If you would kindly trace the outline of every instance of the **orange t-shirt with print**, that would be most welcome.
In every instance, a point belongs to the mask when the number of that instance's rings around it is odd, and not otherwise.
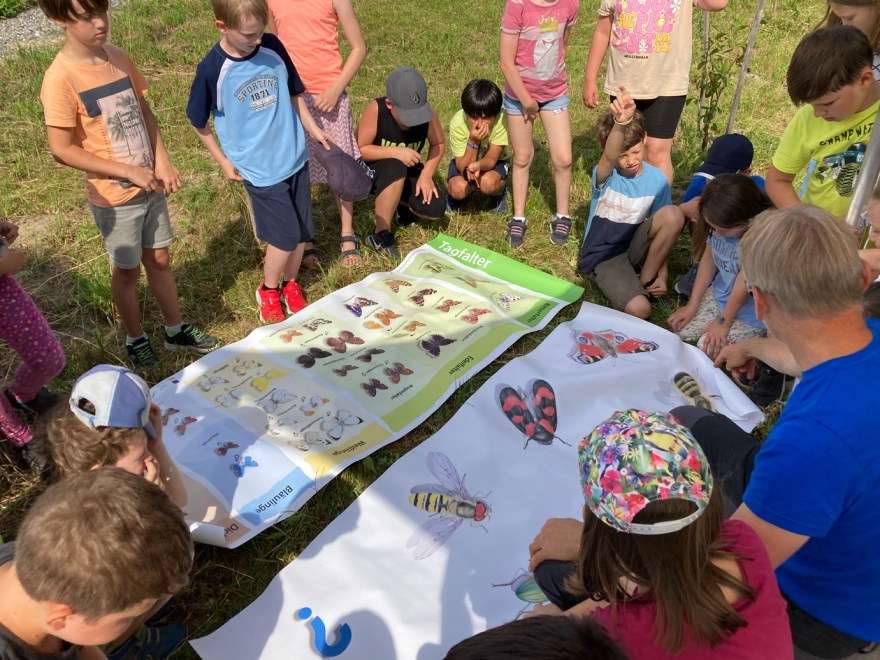
[[[41,94],[46,126],[74,130],[74,143],[89,153],[105,159],[153,169],[154,165],[153,149],[140,106],[140,100],[149,88],[144,78],[123,50],[107,43],[103,48],[108,60],[98,65],[80,63],[59,52],[44,75]],[[142,190],[129,182],[88,171],[84,172],[89,201],[93,205],[106,208],[121,205],[133,199]]]

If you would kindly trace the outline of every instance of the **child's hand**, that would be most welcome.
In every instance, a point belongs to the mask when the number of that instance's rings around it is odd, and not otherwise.
[[[679,332],[692,320],[695,315],[696,310],[692,309],[690,305],[685,305],[678,309],[669,316],[667,320],[668,324],[674,331]]]
[[[178,169],[166,158],[164,159],[157,159],[155,170],[155,174],[166,194],[171,194],[176,192],[180,189],[182,182],[182,178]]]
[[[420,198],[424,204],[428,204],[432,197],[439,197],[439,192],[432,178],[423,172],[418,179],[415,188],[415,195]]]
[[[4,274],[13,275],[17,273],[22,269],[24,262],[24,252],[17,250],[5,248],[0,253],[0,274]]]
[[[152,448],[155,444],[162,443],[163,422],[160,408],[156,403],[151,403],[149,415],[149,419],[154,431],[154,435],[147,434],[148,440],[148,447],[152,452]]]
[[[704,337],[703,350],[707,356],[714,359],[728,343],[729,329],[716,321],[709,324],[705,330]]]
[[[134,185],[146,191],[153,192],[162,192],[162,183],[153,170],[147,168],[136,166],[130,166],[126,179]]]
[[[480,181],[482,173],[480,161],[474,161],[467,166],[465,172],[465,176],[467,180],[474,181],[478,186]]]
[[[235,181],[243,181],[243,179],[238,172],[233,164],[228,159],[224,159],[223,161],[219,163],[222,171],[224,175],[228,180]]]
[[[625,88],[622,86],[619,87],[619,94],[610,105],[615,121],[622,124],[628,122],[634,115],[636,107],[634,102]]]
[[[149,482],[161,488],[162,484],[160,477],[160,467],[157,460],[152,456],[145,461],[144,478]]]
[[[469,135],[469,141],[478,145],[484,140],[488,138],[490,133],[489,126],[489,121],[485,119],[478,119],[471,125],[471,129]]]
[[[525,99],[519,99],[523,107],[523,117],[526,122],[534,121],[537,117],[539,113],[539,107],[537,102],[530,96]]]
[[[321,131],[312,137],[320,143],[325,150],[329,150],[330,148],[329,144],[333,142],[332,136],[328,133],[324,131]]]
[[[595,109],[599,103],[599,92],[597,83],[595,81],[585,82],[583,93],[583,102],[588,108]]]
[[[551,603],[539,603],[534,606],[532,610],[523,614],[521,618],[528,618],[536,616],[556,616],[565,615],[565,612],[555,605]]]
[[[335,90],[331,88],[319,94],[314,100],[314,105],[317,110],[326,113],[332,112],[336,107],[341,92]]]
[[[19,234],[19,229],[17,225],[5,220],[0,220],[0,238],[5,241],[7,245],[13,243],[17,238]]]
[[[406,167],[411,167],[421,162],[421,154],[413,149],[405,147],[395,147],[394,157],[401,161]]]

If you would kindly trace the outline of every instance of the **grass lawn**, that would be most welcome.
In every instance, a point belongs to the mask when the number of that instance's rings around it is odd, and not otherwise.
[[[152,86],[149,96],[173,159],[184,176],[184,188],[170,199],[177,238],[173,248],[176,277],[186,318],[230,343],[245,336],[259,323],[252,293],[261,280],[261,254],[243,214],[244,194],[240,184],[227,184],[197,139],[184,114],[192,73],[217,37],[208,0],[132,0],[114,15],[114,42],[126,49]],[[115,319],[110,299],[109,270],[101,240],[88,209],[80,173],[55,164],[47,150],[39,96],[42,75],[57,50],[57,44],[26,49],[0,63],[0,83],[7,93],[0,110],[0,213],[20,225],[28,262],[19,278],[41,306],[64,345],[69,363],[53,388],[63,391],[82,372],[99,362],[124,363],[124,332]],[[294,516],[234,551],[199,545],[190,587],[179,595],[175,621],[185,621],[193,638],[212,631],[258,596],[272,578],[399,456],[434,433],[503,362],[530,351],[552,328],[517,341],[497,362],[472,379],[417,430],[345,471]],[[410,64],[419,68],[428,82],[430,98],[445,125],[459,106],[460,89],[474,76],[503,81],[498,67],[498,28],[505,0],[476,3],[442,0],[428,4],[414,0],[354,0],[369,53],[350,90],[355,119],[371,99],[384,94],[384,78],[393,67]],[[785,92],[785,69],[799,38],[819,21],[825,4],[775,0],[767,8],[734,129],[751,137],[756,149],[754,171],[765,173],[775,145],[794,109]],[[535,132],[536,152],[528,204],[531,226],[524,248],[513,253],[502,239],[507,219],[470,211],[452,216],[437,224],[444,232],[512,256],[559,277],[583,284],[575,269],[579,240],[561,248],[550,244],[547,225],[553,210],[553,185],[545,139],[540,125]],[[575,238],[583,234],[590,197],[589,175],[599,153],[592,126],[599,111],[588,111],[580,102],[583,73],[598,1],[583,2],[568,54],[575,162],[572,201]],[[304,272],[300,282],[312,301],[393,264],[366,251],[362,266],[347,269],[338,263],[338,218],[328,191],[315,189],[313,197],[322,269]],[[735,60],[745,44],[756,1],[733,0],[727,10],[712,17],[717,51],[710,65],[729,86],[720,98],[722,132],[739,68]],[[24,509],[41,488],[35,481],[5,465],[0,470],[0,535],[13,539]],[[675,145],[676,189],[683,189],[702,157],[695,102],[687,105]],[[397,234],[403,252],[430,240],[438,226],[412,226]],[[189,358],[168,353],[159,366],[143,374],[153,383],[185,366]],[[161,318],[151,296],[142,296],[147,332],[155,339],[161,331]],[[373,229],[371,203],[356,204],[355,227],[361,236]],[[688,265],[688,244],[683,237],[673,255],[673,276],[680,275]],[[0,357],[0,367],[8,382],[17,361],[8,349]],[[671,299],[657,306],[654,321],[662,324],[678,303]],[[700,15],[697,11],[693,97],[697,97]],[[586,300],[604,303],[601,293],[587,282]],[[560,321],[574,317],[576,305],[560,314]],[[181,657],[195,656],[188,647],[177,654]]]

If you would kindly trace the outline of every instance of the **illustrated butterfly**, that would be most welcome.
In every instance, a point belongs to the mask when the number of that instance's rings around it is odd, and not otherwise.
[[[357,369],[357,367],[353,365],[343,365],[339,368],[333,369],[333,373],[341,377],[345,377],[349,371],[353,371]]]
[[[329,357],[332,353],[316,347],[311,347],[307,353],[298,357],[297,362],[302,366],[306,368],[312,368],[316,363],[316,359]]]
[[[357,360],[367,363],[371,362],[373,356],[385,353],[385,349],[375,348],[369,348],[366,352],[356,357]]]
[[[287,343],[291,343],[294,337],[302,336],[302,333],[294,329],[290,329],[281,333],[280,338],[283,342]]]
[[[364,309],[362,308],[378,304],[368,298],[358,296],[351,303],[347,303],[343,306],[353,314],[358,317],[361,317]]]
[[[324,318],[319,318],[312,321],[303,323],[304,327],[313,332],[317,330],[320,325],[330,324],[333,322]]]
[[[314,431],[307,431],[303,439],[295,440],[289,440],[287,444],[293,446],[301,451],[309,451],[312,447],[327,446],[332,445],[332,440],[321,436],[320,434]]]
[[[338,338],[331,337],[325,338],[325,344],[331,347],[332,350],[339,353],[345,353],[347,349],[346,344],[359,345],[364,344],[364,340],[356,336],[350,331],[345,330],[340,333]]]
[[[256,401],[257,405],[268,414],[273,414],[278,410],[279,406],[289,403],[297,399],[296,395],[288,392],[282,388],[278,388],[271,391]]]
[[[452,307],[460,305],[462,302],[450,299],[446,299],[445,301],[437,305],[436,309],[442,312],[449,312]]]
[[[474,324],[478,323],[480,316],[491,313],[491,310],[483,308],[470,308],[469,313],[461,316],[462,320],[466,321],[467,323]]]
[[[371,397],[376,397],[378,390],[386,390],[389,388],[383,383],[377,379],[371,379],[367,382],[361,383],[361,388]]]
[[[410,332],[414,332],[417,328],[426,326],[426,324],[415,320],[409,322],[404,326],[404,330]]]
[[[281,434],[284,426],[290,426],[294,424],[295,420],[289,417],[284,416],[276,419],[270,418],[267,423],[266,428],[270,435],[276,436]]]
[[[313,416],[315,413],[318,407],[329,402],[329,399],[318,396],[314,396],[309,400],[310,401],[299,408],[308,416]]]
[[[329,417],[321,422],[321,429],[325,431],[329,437],[336,441],[341,439],[347,427],[355,426],[361,424],[363,420],[349,411],[340,408],[333,417]]]
[[[426,352],[432,357],[439,357],[441,347],[444,346],[449,345],[457,341],[456,339],[450,339],[438,334],[432,334],[426,339],[419,340],[419,347]]]
[[[447,268],[443,265],[435,261],[428,261],[421,265],[422,267],[435,273],[440,273]]]
[[[500,292],[492,295],[492,298],[505,312],[510,311],[510,307],[511,303],[525,299],[521,296]]]
[[[570,355],[575,360],[585,365],[592,364],[610,356],[612,360],[612,364],[616,364],[616,358],[620,355],[656,351],[660,346],[655,342],[632,338],[622,333],[610,329],[601,331],[585,331],[579,334],[576,339],[577,343]]]
[[[378,312],[373,315],[372,319],[364,322],[364,326],[370,329],[381,329],[390,325],[391,321],[402,316],[390,309],[385,309],[384,312]]]
[[[240,399],[247,393],[239,388],[234,388],[226,394],[222,394],[216,397],[217,403],[224,407],[231,407],[237,405]]]
[[[502,412],[507,418],[526,438],[524,450],[530,440],[543,445],[550,445],[555,438],[564,444],[570,444],[555,435],[557,423],[557,413],[555,392],[552,387],[546,380],[536,379],[532,386],[531,410],[526,401],[526,395],[509,386],[503,387],[499,394],[499,399]]]
[[[385,280],[384,282],[394,293],[398,293],[401,287],[410,287],[413,285],[411,283],[405,280]]]
[[[281,378],[287,375],[286,372],[278,370],[269,370],[262,376],[254,378],[251,382],[252,387],[261,392],[266,391],[270,385],[270,381],[276,379]]]
[[[410,301],[420,307],[424,305],[425,301],[425,296],[432,295],[438,292],[434,289],[426,288],[409,297]]]
[[[187,426],[194,423],[198,421],[195,417],[187,416],[182,419],[180,424],[176,425],[174,428],[177,435],[182,436],[185,434]]]
[[[218,444],[214,451],[218,456],[226,456],[229,449],[234,449],[239,447],[239,445],[233,442],[223,442]]]
[[[465,276],[455,276],[455,278],[467,284],[473,288],[477,288],[477,283],[490,283],[485,280],[481,280]]]
[[[170,417],[180,412],[178,409],[171,407],[165,409],[162,413],[161,417],[163,426],[167,425]]]
[[[253,360],[246,360],[240,364],[233,367],[233,371],[236,375],[241,376],[245,376],[248,370],[261,367],[261,364]]]
[[[407,368],[406,366],[399,362],[394,362],[392,367],[386,367],[384,370],[385,375],[389,378],[392,383],[397,384],[400,382],[401,376],[413,375],[413,371]]]
[[[209,392],[217,385],[224,384],[228,384],[229,381],[219,376],[211,376],[199,381],[198,386],[201,390],[205,392]]]
[[[259,465],[256,461],[249,456],[242,457],[237,457],[234,463],[231,464],[230,468],[238,478],[243,478],[246,468],[258,467]]]

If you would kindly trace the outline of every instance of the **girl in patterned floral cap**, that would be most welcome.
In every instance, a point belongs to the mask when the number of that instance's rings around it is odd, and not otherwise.
[[[584,523],[576,574],[571,576],[566,586],[586,599],[564,613],[568,615],[593,615],[633,658],[765,658],[784,659],[794,657],[784,600],[781,596],[768,557],[757,535],[742,521],[723,520],[721,491],[714,492],[712,475],[705,455],[688,430],[670,415],[632,410],[615,413],[581,442],[578,451],[585,500]],[[563,612],[550,604],[537,611],[543,615]]]

